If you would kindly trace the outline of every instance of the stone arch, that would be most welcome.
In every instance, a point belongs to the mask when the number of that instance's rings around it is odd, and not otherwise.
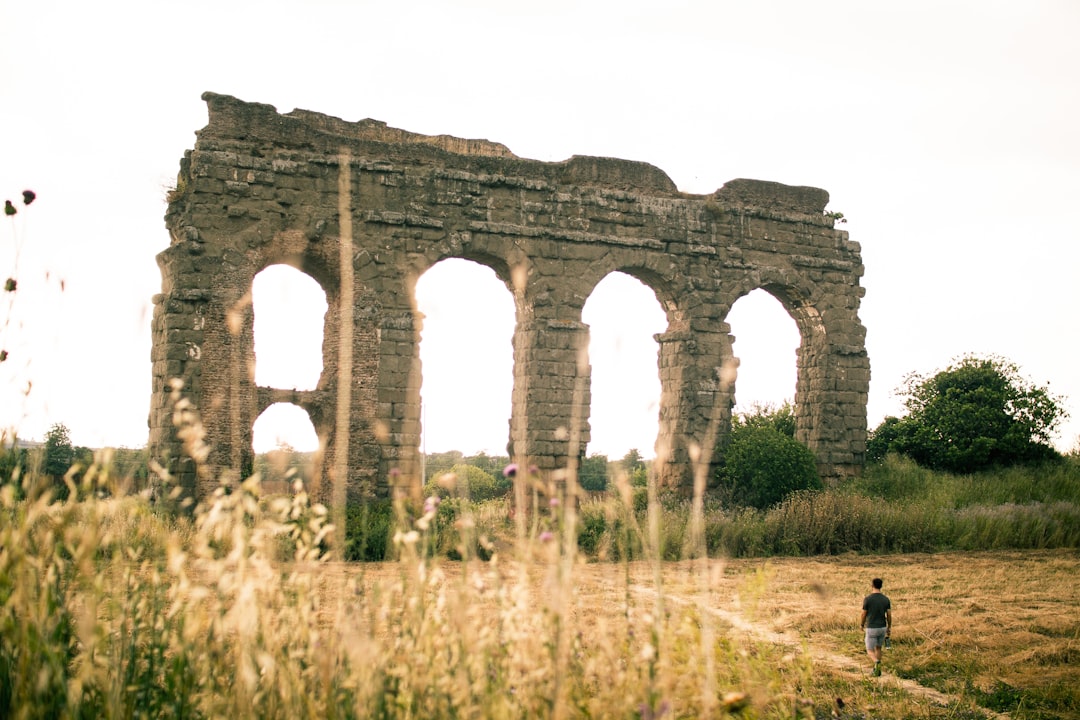
[[[259,412],[253,424],[252,434],[254,443],[253,450],[257,458],[261,455],[267,456],[267,467],[261,468],[256,462],[256,469],[263,472],[262,485],[264,493],[284,493],[291,492],[292,477],[288,477],[287,468],[292,467],[300,473],[300,477],[306,484],[310,484],[314,473],[321,463],[321,442],[308,411],[294,403],[276,402]],[[305,430],[310,430],[311,436],[309,442],[294,443],[286,441],[293,450],[292,456],[280,455],[276,443],[259,446],[260,425],[264,433],[267,422],[285,422],[288,432],[293,439],[305,440],[302,436]],[[294,416],[279,420],[272,416],[276,412]],[[301,456],[308,456],[313,459],[309,462],[298,462]],[[274,439],[283,439],[280,434]]]
[[[421,366],[422,387],[417,389],[423,424],[422,435],[428,448],[429,430],[436,428],[437,419],[446,409],[431,404],[429,393],[423,391],[439,378],[432,371],[434,366],[441,372],[453,367],[455,375],[451,392],[468,392],[468,396],[460,398],[454,405],[459,413],[467,417],[476,406],[488,407],[492,421],[499,416],[508,421],[512,408],[512,338],[517,317],[516,305],[507,280],[508,270],[505,264],[482,256],[478,258],[445,257],[428,267],[413,285],[413,295],[420,321],[418,343]],[[485,305],[481,307],[470,301],[471,292],[456,285],[443,291],[448,295],[446,303],[455,311],[473,312],[471,323],[476,332],[460,338],[460,345],[454,348],[443,348],[443,355],[433,355],[431,342],[444,340],[430,333],[446,326],[435,324],[427,309],[438,299],[430,299],[427,305],[422,304],[420,290],[431,272],[443,272],[447,263],[455,261],[471,266],[465,284],[493,283],[496,293],[506,292],[506,297],[492,298],[490,292],[484,292]],[[506,320],[508,325],[486,325],[497,304],[500,316],[508,306],[510,315],[495,319],[496,323]],[[501,429],[501,448],[494,452],[501,454],[508,441],[508,423]],[[506,404],[496,409],[486,402],[493,399],[505,400]],[[474,450],[479,448],[466,445],[439,448],[443,450],[459,449]],[[483,383],[466,388],[462,383],[468,378]],[[485,417],[471,422],[477,422],[493,432]],[[503,363],[495,362],[501,351]],[[497,379],[496,374],[505,371],[505,376]],[[506,331],[496,335],[494,331]]]
[[[835,463],[823,459],[847,455],[851,435],[860,434],[865,438],[865,393],[862,389],[864,377],[868,382],[868,367],[856,357],[853,364],[846,355],[861,355],[865,361],[865,350],[853,353],[841,343],[850,335],[850,320],[842,314],[833,314],[835,328],[830,328],[829,308],[846,305],[845,299],[822,291],[813,282],[799,274],[764,268],[734,284],[725,303],[725,318],[735,301],[757,289],[763,290],[776,299],[796,324],[800,338],[796,361],[796,383],[794,405],[796,420],[796,439],[808,446],[818,459],[818,471],[829,479],[846,473],[837,473]],[[849,374],[854,376],[854,382],[849,381]],[[839,343],[834,335],[842,336]]]
[[[250,462],[250,428],[257,409],[287,391],[256,387],[247,373],[253,359],[250,300],[244,297],[256,272],[271,263],[288,262],[316,279],[327,294],[323,376],[317,389],[295,397],[338,459],[325,473],[336,502],[418,489],[419,387],[417,339],[421,324],[411,297],[416,278],[441,258],[460,257],[489,265],[513,293],[516,311],[511,455],[554,476],[580,452],[569,432],[579,414],[588,365],[579,361],[587,334],[580,311],[595,284],[610,271],[626,272],[652,287],[668,316],[668,330],[658,336],[663,390],[661,428],[670,443],[659,469],[661,482],[689,489],[710,469],[699,459],[731,416],[725,367],[733,359],[726,315],[738,295],[760,287],[775,295],[794,317],[804,343],[799,358],[800,435],[814,451],[823,476],[836,477],[858,472],[864,458],[869,364],[858,309],[863,295],[861,249],[825,212],[828,192],[756,180],[734,179],[710,195],[682,194],[662,171],[644,163],[585,156],[554,164],[520,158],[496,142],[418,135],[370,121],[351,123],[306,111],[280,114],[273,107],[206,92],[210,120],[184,158],[166,215],[170,245],[158,255],[163,290],[154,299],[150,448],[187,490],[203,498],[224,472],[241,473]],[[179,396],[200,410],[210,448],[208,463],[195,462],[172,423],[176,381]]]
[[[288,387],[288,383],[267,381],[284,376],[280,363],[285,359],[276,355],[287,351],[278,345],[284,338],[276,333],[287,330],[291,333],[317,332],[318,337],[294,338],[291,344],[296,355],[289,360],[295,371],[310,373],[314,375],[290,375],[293,389],[314,390],[322,383],[326,364],[323,354],[326,332],[326,316],[329,306],[326,300],[326,291],[316,279],[289,263],[271,263],[256,273],[252,281],[253,325],[255,359],[254,378],[256,385],[283,388]],[[294,294],[286,298],[267,295],[260,300],[257,288],[273,290],[265,285],[272,271],[285,291]],[[302,311],[306,314],[302,317],[288,317],[290,308],[293,313]],[[306,347],[305,339],[310,340],[312,347]],[[284,275],[277,268],[289,270]],[[260,353],[260,337],[264,346]]]
[[[733,412],[750,410],[759,402],[778,404],[782,402],[793,402],[796,379],[797,351],[803,340],[797,324],[786,307],[769,292],[760,288],[751,291],[734,302],[725,319],[732,330],[732,337],[738,341],[732,345],[737,361],[734,389]]]
[[[639,327],[644,321],[643,308],[636,302],[631,305],[634,316],[600,322],[600,327],[586,316],[590,313],[596,318],[596,308],[589,305],[597,300],[597,293],[604,284],[619,276],[635,283],[631,292],[639,293],[654,305],[659,321],[654,331],[645,336],[650,340],[647,347],[636,345],[621,348],[619,363],[622,368],[630,367],[637,370],[628,379],[637,388],[645,387],[647,382],[655,382],[656,394],[650,416],[647,420],[636,413],[640,411],[623,405],[623,416],[627,421],[632,417],[652,429],[646,444],[636,443],[632,446],[648,453],[655,451],[659,434],[660,402],[662,395],[662,386],[659,363],[659,345],[655,339],[666,332],[670,323],[670,318],[652,285],[629,273],[617,270],[608,273],[593,288],[583,308],[582,317],[588,328],[589,338],[587,415],[589,443],[595,443],[604,424],[600,422],[604,405],[598,402],[604,388],[619,372],[612,372],[613,368],[600,363],[601,354],[593,351],[603,334],[612,324],[625,325],[629,320]],[[627,385],[621,385],[618,394],[621,401],[631,400],[635,394],[626,392]],[[642,338],[635,328],[620,327],[621,331]],[[620,457],[632,447],[626,446],[610,457]],[[594,452],[591,445],[582,452]],[[629,337],[630,342],[634,344],[635,338]]]

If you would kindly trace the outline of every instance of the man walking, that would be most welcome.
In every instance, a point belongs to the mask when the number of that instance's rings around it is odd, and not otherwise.
[[[865,645],[868,656],[874,661],[872,676],[881,676],[882,647],[886,639],[890,636],[892,623],[891,612],[891,603],[888,597],[882,593],[883,582],[881,578],[873,578],[872,583],[872,592],[864,598],[860,622],[860,626],[865,629]]]

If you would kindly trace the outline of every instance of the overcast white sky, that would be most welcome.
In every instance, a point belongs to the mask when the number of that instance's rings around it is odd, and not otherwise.
[[[38,203],[0,226],[0,273],[19,278],[13,311],[0,304],[3,343],[11,355],[0,369],[0,424],[39,439],[52,422],[64,422],[78,445],[144,444],[150,387],[150,299],[161,287],[154,256],[166,246],[164,191],[208,116],[199,95],[206,89],[291,110],[298,107],[353,120],[371,117],[410,131],[497,140],[521,156],[556,162],[579,153],[647,161],[665,170],[684,192],[709,193],[735,177],[825,187],[863,251],[866,293],[861,310],[872,367],[869,426],[902,409],[893,392],[908,371],[931,371],[968,352],[1000,354],[1018,363],[1027,377],[1065,396],[1072,415],[1057,445],[1067,451],[1080,436],[1080,225],[1076,219],[1080,177],[1080,5],[1071,0],[1014,2],[723,1],[595,2],[475,0],[432,2],[75,2],[36,1],[0,4],[0,199],[17,200],[24,187],[38,192]],[[510,313],[508,297],[484,267],[474,278],[448,263],[422,279],[427,449],[502,452],[508,431],[510,354],[508,330],[485,333],[459,302]],[[641,285],[613,276],[585,308],[594,338],[593,450],[619,456],[632,446],[651,456],[656,429],[655,301]],[[742,363],[738,400],[778,402],[793,396],[795,329],[773,300],[749,297],[737,305],[731,319]]]

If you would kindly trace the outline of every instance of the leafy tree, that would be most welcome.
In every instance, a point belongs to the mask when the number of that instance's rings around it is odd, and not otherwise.
[[[426,481],[436,478],[450,471],[453,466],[464,462],[464,455],[459,451],[451,451],[440,453],[430,453],[425,456],[425,467]]]
[[[1060,457],[1050,444],[1051,437],[1067,414],[1059,397],[1021,377],[1018,365],[1001,357],[968,355],[930,376],[913,373],[907,376],[901,390],[909,414],[903,418],[887,418],[870,436],[866,453],[870,459],[879,459],[889,452],[903,453],[924,467],[960,473],[969,473],[992,467],[1039,462]]]
[[[56,423],[46,433],[44,445],[44,473],[55,478],[62,478],[74,462],[76,455],[76,450],[71,442],[69,430],[64,424]]]
[[[578,475],[579,483],[584,490],[592,492],[601,492],[607,489],[608,458],[604,454],[593,454],[588,457],[582,459]]]
[[[794,439],[796,426],[794,407],[790,402],[785,401],[781,406],[775,407],[770,404],[753,403],[749,412],[740,414],[734,422],[744,425],[758,427],[770,427]]]
[[[631,476],[635,471],[644,467],[644,462],[640,453],[636,448],[631,448],[619,462],[622,468]]]
[[[510,463],[510,459],[505,456],[490,456],[482,451],[475,455],[464,458],[464,463],[476,467],[493,476],[500,476],[504,468]]]
[[[648,471],[648,466],[637,449],[634,448],[629,450],[623,458],[619,461],[619,465],[622,470],[626,472],[632,486],[639,487],[643,487],[647,485]]]
[[[777,408],[769,404],[754,404],[750,411],[737,415],[733,420],[731,433],[720,453],[722,460],[717,476],[718,483],[730,501],[736,504],[760,508],[767,508],[779,502],[791,493],[799,490],[820,489],[822,484],[816,469],[816,459],[811,451],[795,439],[795,417],[793,405],[787,402]]]

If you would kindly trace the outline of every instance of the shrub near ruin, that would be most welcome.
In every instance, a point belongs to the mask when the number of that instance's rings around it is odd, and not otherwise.
[[[795,491],[820,489],[823,485],[817,472],[814,456],[805,446],[773,427],[754,424],[737,424],[732,429],[729,443],[724,451],[724,460],[719,476],[720,485],[732,503],[763,509],[774,505]]]

